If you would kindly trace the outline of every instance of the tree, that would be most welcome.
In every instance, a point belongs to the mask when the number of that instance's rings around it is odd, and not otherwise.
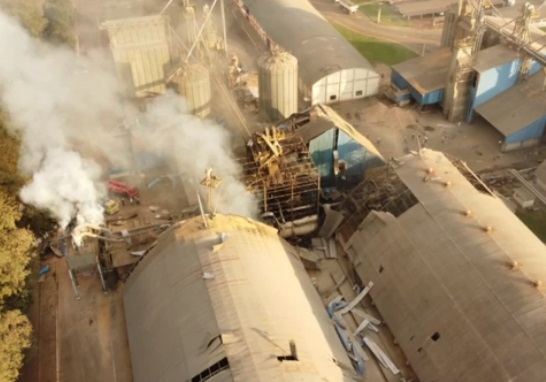
[[[24,351],[30,347],[31,343],[31,334],[32,330],[31,325],[26,316],[22,314],[19,310],[13,310],[1,313],[0,311],[0,381],[5,382],[11,382],[16,381],[19,375],[19,370],[23,364],[24,356]]]
[[[75,29],[75,14],[73,5],[71,0],[45,0],[44,5],[44,14],[48,24],[44,32],[44,38],[54,43],[66,45],[74,47],[76,42]]]
[[[18,19],[23,26],[27,29],[32,36],[37,37],[41,37],[47,23],[43,15],[43,11],[40,6],[38,1],[34,0],[0,0],[0,9],[6,13]]]
[[[34,239],[33,235],[29,230],[18,227],[22,214],[22,208],[17,196],[22,181],[17,172],[17,165],[19,154],[20,144],[18,139],[8,134],[6,115],[0,112],[0,254],[0,382],[11,382],[17,379],[24,357],[24,352],[30,345],[31,324],[19,309],[11,309],[22,298],[29,273],[28,266],[31,260],[30,252]]]

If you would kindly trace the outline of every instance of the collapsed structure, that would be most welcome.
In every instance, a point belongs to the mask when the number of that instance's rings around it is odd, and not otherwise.
[[[309,154],[307,147],[301,138],[287,136],[285,131],[274,127],[266,129],[264,133],[255,133],[247,145],[247,158],[244,164],[244,176],[243,181],[246,185],[248,190],[255,195],[263,219],[279,229],[279,234],[283,237],[306,235],[316,230],[318,226],[318,221],[320,185],[320,176]]]
[[[546,247],[530,230],[461,163],[456,165],[439,152],[423,149],[420,154],[415,153],[404,156],[374,180],[369,179],[355,195],[365,198],[354,203],[363,206],[342,228],[343,243],[360,279],[375,284],[370,295],[420,380],[455,381],[543,381],[546,371],[546,306],[543,285],[546,275]]]
[[[352,381],[355,375],[350,362],[331,324],[322,303],[293,248],[277,236],[275,229],[243,217],[217,215],[212,218],[201,216],[179,223],[163,234],[156,246],[139,262],[124,286],[124,305],[135,382],[161,381],[319,381]]]

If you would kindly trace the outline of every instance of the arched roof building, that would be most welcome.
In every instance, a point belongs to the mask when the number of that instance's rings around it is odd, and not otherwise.
[[[135,382],[206,381],[215,382],[236,381],[352,381],[354,374],[350,361],[328,317],[325,308],[293,248],[279,237],[272,227],[242,217],[215,215],[206,228],[201,216],[178,224],[160,237],[157,245],[142,260],[130,275],[124,287],[124,303],[128,335]]]
[[[327,104],[348,100],[357,99],[377,94],[379,90],[380,76],[371,65],[307,0],[237,0],[240,8],[267,44],[277,44],[292,54],[298,59],[299,76],[299,91],[311,100],[312,104],[322,103]]]
[[[421,381],[543,382],[546,375],[546,299],[542,283],[546,281],[546,247],[500,200],[489,193],[481,192],[441,153],[423,149],[421,155],[410,154],[397,161],[394,171],[413,198],[407,209],[396,217],[392,213],[371,211],[347,242],[349,256],[355,261],[357,273],[364,282],[373,281],[374,285],[370,295]]]

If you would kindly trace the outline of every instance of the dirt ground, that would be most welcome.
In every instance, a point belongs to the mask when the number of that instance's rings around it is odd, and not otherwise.
[[[59,370],[59,381],[108,381],[119,382],[132,380],[131,367],[128,351],[121,294],[119,290],[111,291],[104,294],[98,275],[78,276],[80,299],[76,301],[70,282],[65,262],[61,258],[57,267],[59,280],[58,321],[57,325],[60,329],[58,338]]]
[[[410,151],[418,149],[418,139],[420,144],[433,149],[447,153],[455,158],[464,160],[475,172],[479,172],[490,169],[516,166],[526,162],[530,166],[538,164],[546,155],[546,150],[541,146],[534,148],[504,153],[500,151],[501,134],[486,122],[478,119],[471,125],[465,123],[453,124],[446,121],[438,108],[427,111],[419,111],[414,107],[410,106],[402,108],[396,106],[386,100],[376,99],[366,99],[339,104],[332,106],[336,111],[376,145],[378,149],[387,160],[396,157],[402,156]]]

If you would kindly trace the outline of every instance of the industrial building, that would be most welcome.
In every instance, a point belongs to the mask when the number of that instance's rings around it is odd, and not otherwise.
[[[217,215],[213,217],[201,216],[178,223],[159,238],[156,246],[142,258],[129,277],[124,287],[124,303],[127,329],[135,382],[164,381],[355,381],[356,374],[321,301],[293,247],[278,237],[275,229],[243,217]]]
[[[299,78],[298,87],[300,95],[308,99],[311,104],[328,104],[348,100],[358,99],[377,94],[379,90],[380,76],[373,68],[345,38],[306,0],[265,0],[249,1],[237,0],[235,2],[243,14],[256,30],[267,46],[272,47],[279,46],[297,58]]]
[[[448,10],[442,37],[443,50],[393,66],[391,80],[393,87],[388,94],[398,105],[406,105],[411,99],[421,106],[440,104],[448,120],[452,122],[466,121],[471,124],[478,115],[491,124],[498,132],[502,152],[539,144],[543,138],[546,122],[546,103],[542,102],[544,93],[544,75],[539,72],[546,62],[543,40],[546,34],[530,24],[536,12],[532,5],[526,4],[520,8],[520,16],[513,21],[486,15],[481,7],[478,12],[472,4],[466,1],[459,8],[453,7]]]
[[[101,24],[101,28],[107,31],[118,77],[126,89],[128,96],[138,98],[148,97],[165,93],[165,78],[172,66],[171,43],[170,31],[166,16],[146,16],[124,19],[118,19],[106,20]]]
[[[364,179],[367,170],[384,164],[384,159],[375,146],[363,135],[328,106],[318,104],[303,112],[294,115],[286,120],[280,122],[277,126],[283,130],[288,130],[293,137],[300,138],[306,145],[313,160],[320,174],[320,183],[323,189],[334,188],[344,190],[357,185]]]
[[[359,203],[362,207],[344,227],[344,245],[359,277],[364,283],[373,282],[371,298],[421,381],[492,381],[543,381],[546,373],[546,302],[543,283],[546,279],[546,247],[463,163],[451,161],[439,152],[424,149],[400,158],[389,168],[370,179],[354,194],[363,200]]]
[[[391,84],[403,92],[396,92],[394,99],[398,104],[405,104],[411,100],[415,101],[418,105],[423,106],[442,103],[443,99],[447,76],[449,69],[449,63],[451,59],[451,51],[448,49],[444,49],[419,57],[405,61],[391,67]]]
[[[395,3],[395,7],[402,16],[408,19],[416,17],[422,18],[424,16],[444,15],[448,7],[458,4],[456,0],[409,0],[407,1],[400,1]],[[485,5],[486,9],[490,9],[493,4],[496,7],[501,7],[506,4],[504,0],[487,0]]]

